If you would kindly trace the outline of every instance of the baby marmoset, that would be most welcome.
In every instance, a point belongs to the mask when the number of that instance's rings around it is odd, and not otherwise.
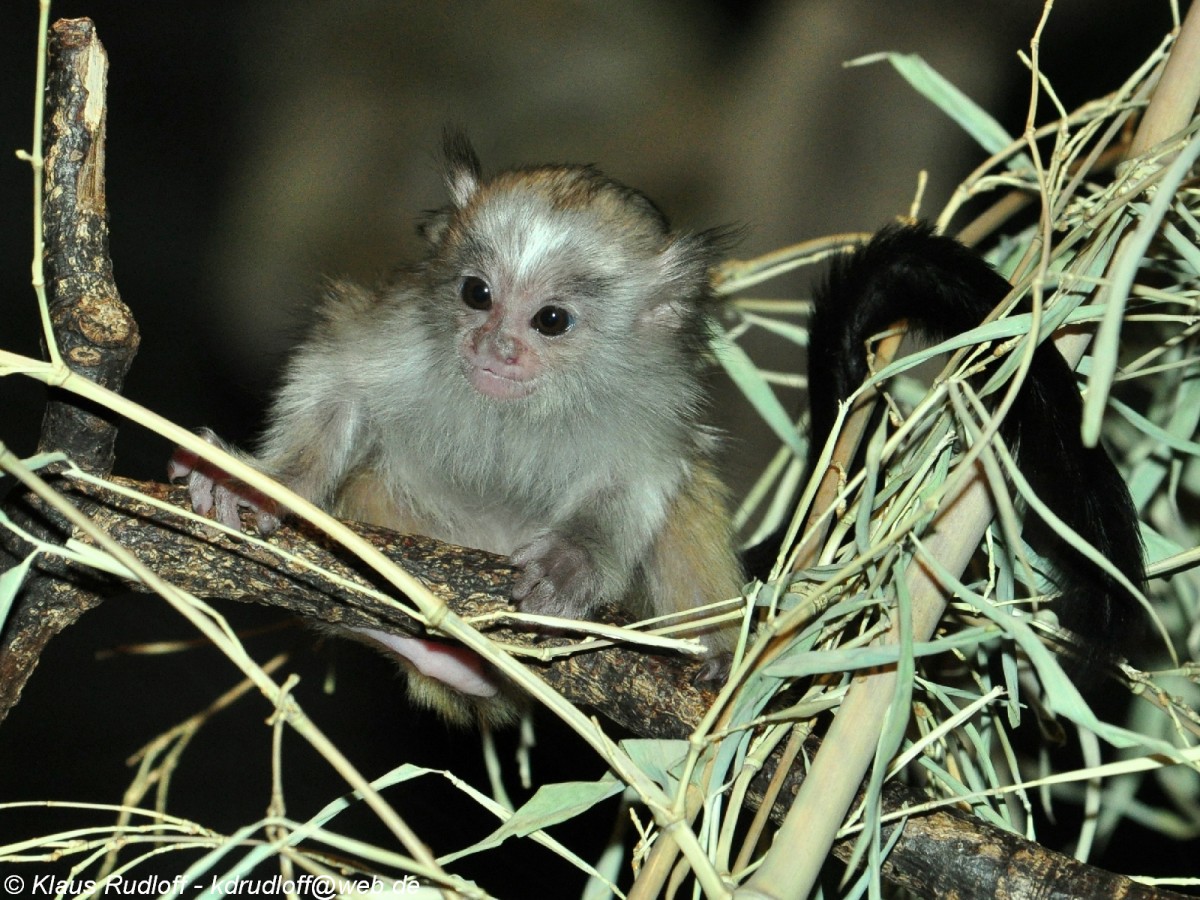
[[[583,619],[603,600],[618,601],[639,617],[678,612],[739,596],[742,580],[722,485],[713,468],[714,433],[704,420],[703,375],[711,295],[708,271],[720,250],[721,232],[677,233],[650,199],[587,166],[557,165],[513,169],[485,179],[474,151],[462,136],[446,136],[443,172],[452,203],[428,216],[420,228],[428,246],[423,257],[376,291],[343,281],[331,285],[312,333],[292,354],[252,464],[333,514],[507,555],[522,572],[512,594],[523,611]],[[369,634],[428,676],[409,676],[413,698],[462,721],[474,709],[493,719],[506,717],[512,705],[496,697],[496,678],[452,645]],[[171,466],[173,477],[187,475],[194,505],[236,526],[240,487],[179,453]],[[736,623],[700,635],[714,654],[731,647]],[[269,531],[278,524],[277,510],[257,504],[259,529]]]

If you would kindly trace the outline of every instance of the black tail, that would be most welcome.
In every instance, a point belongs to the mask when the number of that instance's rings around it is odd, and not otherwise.
[[[952,239],[935,235],[927,225],[886,228],[860,249],[837,262],[815,298],[815,311],[810,325],[809,374],[813,455],[819,453],[835,421],[838,405],[860,386],[868,373],[863,342],[901,320],[928,338],[941,341],[978,325],[1009,291],[1010,284],[977,255]],[[1084,447],[1080,435],[1082,404],[1074,374],[1052,344],[1043,343],[1037,350],[1025,382],[1001,429],[1031,487],[1060,519],[1106,557],[1139,589],[1146,581],[1137,515],[1126,485],[1104,449]],[[1075,649],[1085,665],[1115,658],[1145,622],[1136,600],[1121,585],[1031,516],[1025,534],[1054,565],[1062,595],[1054,604],[1060,622],[1080,639]],[[766,555],[769,549],[753,548],[752,560]]]

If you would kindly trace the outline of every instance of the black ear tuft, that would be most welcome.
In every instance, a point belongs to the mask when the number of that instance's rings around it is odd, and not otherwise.
[[[481,164],[466,134],[459,128],[447,126],[443,133],[443,175],[454,205],[461,208],[467,204],[478,187],[481,177]]]

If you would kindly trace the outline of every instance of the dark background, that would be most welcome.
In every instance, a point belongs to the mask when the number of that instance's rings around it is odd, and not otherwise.
[[[445,122],[466,126],[489,170],[522,162],[585,161],[647,191],[682,226],[741,223],[743,258],[823,233],[874,228],[909,209],[920,167],[931,170],[923,210],[936,215],[952,186],[983,158],[962,134],[884,65],[844,70],[840,62],[886,48],[919,53],[1017,134],[1024,124],[1029,75],[1018,61],[1041,12],[1034,2],[661,2],[347,2],[61,2],[53,5],[54,17],[91,16],[109,53],[107,184],[116,282],[143,330],[143,347],[127,382],[126,395],[189,427],[205,424],[238,441],[252,437],[283,350],[294,340],[321,274],[375,275],[414,251],[411,224],[420,211],[442,203],[434,154]],[[131,776],[128,755],[237,681],[224,657],[204,647],[169,655],[96,654],[137,642],[193,638],[190,629],[157,599],[130,596],[108,602],[52,643],[22,702],[0,729],[0,801],[47,798],[117,803]],[[290,648],[301,703],[370,778],[404,761],[453,770],[483,786],[476,740],[408,707],[392,664],[359,647],[324,643],[264,610],[222,609],[241,627],[270,629],[246,642],[258,660]],[[0,257],[3,348],[37,354],[37,314],[29,282],[31,176],[11,151],[30,146],[37,3],[9,2],[0,25]],[[172,791],[171,811],[227,832],[263,814],[269,797],[269,709],[254,694],[209,723],[183,757]],[[1115,88],[1156,45],[1170,24],[1165,1],[1058,3],[1042,43],[1043,65],[1067,108]],[[388,795],[437,852],[488,832],[492,824],[439,785]],[[300,741],[289,737],[284,758],[290,814],[302,819],[341,790],[335,775]],[[34,448],[42,393],[38,385],[10,377],[0,384],[0,440],[24,455]],[[589,752],[542,719],[534,775],[542,781],[595,776],[580,769]],[[577,876],[546,852],[521,845],[519,893],[575,895]],[[170,447],[153,435],[128,426],[119,439],[118,474],[160,479]],[[730,477],[742,485],[767,451],[745,414],[723,393],[720,412],[737,452]],[[79,816],[0,811],[0,842],[76,824]],[[1156,848],[1153,865],[1121,840],[1107,859],[1115,869],[1133,871],[1172,866],[1173,847]],[[563,839],[592,859],[610,827],[602,814]],[[455,867],[495,888],[493,854]],[[803,279],[761,289],[770,296],[800,295]],[[387,842],[369,816],[360,816],[362,835]],[[154,865],[171,875],[183,867],[169,859]]]

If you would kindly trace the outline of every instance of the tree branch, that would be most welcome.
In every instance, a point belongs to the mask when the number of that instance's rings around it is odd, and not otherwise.
[[[74,371],[118,392],[140,343],[136,321],[117,293],[110,260],[104,168],[105,146],[107,56],[89,19],[56,21],[50,32],[50,69],[46,97],[44,192],[44,261],[54,339],[65,362]],[[68,582],[35,574],[27,582],[0,636],[0,722],[16,701],[50,639],[100,602],[103,597],[89,589],[96,579],[89,577]],[[70,456],[82,469],[104,476],[112,469],[117,428],[105,411],[53,391],[44,412],[38,452],[60,451]],[[64,523],[52,516],[47,520],[21,523],[43,538],[63,530]],[[0,546],[0,558],[8,567],[19,559],[11,549]]]

